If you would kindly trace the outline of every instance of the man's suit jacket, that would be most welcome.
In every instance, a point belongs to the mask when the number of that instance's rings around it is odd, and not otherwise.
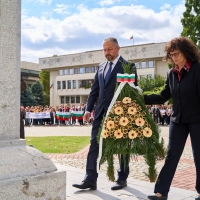
[[[153,115],[158,117],[160,113],[160,112],[159,108],[153,108]]]
[[[98,101],[97,104],[95,108],[95,119],[99,117],[99,115],[103,112],[107,112],[107,110],[114,95],[114,91],[116,86],[117,74],[118,73],[122,73],[123,75],[124,71],[122,65],[123,62],[127,63],[129,62],[125,61],[120,55],[120,57],[114,68],[111,73],[108,81],[106,85],[105,86],[104,79],[104,71],[108,61],[101,63],[98,68],[97,72],[95,76],[93,85],[92,86],[91,91],[88,98],[86,107],[86,111],[92,112],[94,105],[98,99]],[[135,69],[135,74],[136,80],[135,78],[135,83],[137,86],[137,78],[136,67]],[[131,66],[132,68],[134,65],[134,63],[132,63]]]

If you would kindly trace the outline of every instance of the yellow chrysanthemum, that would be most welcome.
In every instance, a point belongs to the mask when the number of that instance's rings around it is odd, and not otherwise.
[[[114,121],[108,121],[107,123],[107,127],[109,130],[114,128],[115,126],[114,125]]]
[[[143,118],[138,118],[135,120],[135,124],[138,126],[143,126],[145,122]]]
[[[102,136],[103,138],[107,138],[108,136],[108,131],[107,130],[103,130],[102,132]]]
[[[152,135],[152,130],[150,128],[146,127],[143,131],[143,135],[146,137],[151,137]]]
[[[133,130],[129,131],[129,135],[128,133],[130,139],[133,139],[137,137],[137,132]]]
[[[129,107],[128,110],[128,114],[130,114],[135,115],[137,111],[135,107]]]
[[[123,113],[123,108],[121,107],[116,107],[114,111],[115,111],[115,114],[120,115]]]
[[[129,122],[129,121],[127,117],[121,117],[119,123],[121,124],[119,125],[126,126]]]
[[[123,134],[121,130],[119,129],[115,131],[114,134],[115,138],[118,139],[123,137]]]
[[[127,97],[125,97],[122,101],[124,104],[131,103],[131,98]]]

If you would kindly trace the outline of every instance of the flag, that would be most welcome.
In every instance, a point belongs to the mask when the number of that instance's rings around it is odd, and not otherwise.
[[[53,84],[51,84],[50,89],[53,87]]]
[[[133,36],[131,36],[130,39],[131,41],[133,38]]]

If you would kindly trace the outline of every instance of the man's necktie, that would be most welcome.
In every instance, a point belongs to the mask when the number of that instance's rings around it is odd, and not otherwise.
[[[112,69],[112,64],[114,63],[110,62],[109,64],[109,68],[106,74],[105,78],[104,82],[105,80],[105,85],[106,85],[109,79]]]

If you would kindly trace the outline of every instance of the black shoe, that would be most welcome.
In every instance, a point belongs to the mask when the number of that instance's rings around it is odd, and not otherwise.
[[[148,196],[148,199],[151,200],[167,200],[167,197],[165,196],[158,197],[155,195],[151,196]]]
[[[96,190],[97,189],[97,185],[96,182],[92,182],[85,180],[83,180],[81,184],[74,184],[71,186],[81,189],[87,189]]]
[[[198,196],[194,199],[196,200],[200,200],[200,196]]]
[[[127,186],[127,181],[117,180],[119,181],[114,182],[116,183],[111,187],[111,190],[118,190],[123,188]]]

